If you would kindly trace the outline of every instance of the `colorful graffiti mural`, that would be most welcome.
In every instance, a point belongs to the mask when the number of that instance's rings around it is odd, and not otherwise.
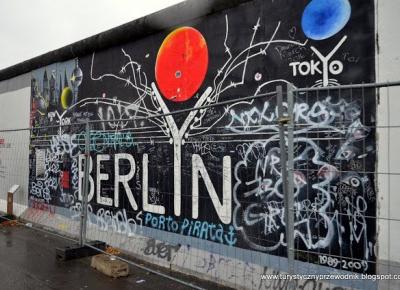
[[[298,87],[315,87],[374,81],[374,38],[373,1],[253,1],[172,30],[159,33],[67,62],[40,69],[32,73],[32,126],[38,129],[32,134],[30,197],[34,201],[67,208],[77,217],[81,209],[83,172],[84,126],[70,125],[94,120],[90,134],[90,174],[89,211],[96,216],[88,221],[104,230],[134,235],[141,226],[279,256],[286,256],[285,225],[276,98],[268,97],[204,109],[196,108],[248,96],[258,96],[290,83]],[[344,91],[339,94],[326,90],[325,93],[299,95],[295,100],[294,119],[299,126],[295,131],[295,245],[300,250],[307,251],[307,256],[298,255],[297,259],[338,268],[351,264],[350,271],[374,273],[375,249],[375,213],[376,209],[374,183],[375,159],[375,131],[371,129],[375,121],[375,95],[363,92],[356,96]],[[327,254],[347,257],[344,261],[328,262]],[[190,112],[174,115],[169,113],[193,107]],[[37,140],[44,136],[49,138],[47,146]],[[59,125],[52,129],[39,129],[47,125]]]

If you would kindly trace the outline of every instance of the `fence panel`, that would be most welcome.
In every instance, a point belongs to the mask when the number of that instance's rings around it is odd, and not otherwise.
[[[158,112],[146,117],[138,115],[123,119],[112,118],[57,125],[36,124],[30,129],[0,130],[0,149],[1,211],[7,211],[6,193],[15,183],[21,187],[14,195],[14,212],[25,224],[41,230],[45,227],[88,246],[90,240],[101,240],[125,253],[121,258],[134,265],[181,282],[190,287],[199,288],[192,283],[141,264],[136,258],[173,270],[195,275],[236,288],[257,289],[381,289],[398,289],[397,280],[374,281],[370,279],[331,280],[297,279],[290,281],[282,276],[261,276],[272,274],[349,274],[354,275],[399,274],[399,261],[397,243],[399,224],[397,213],[398,162],[398,129],[396,109],[400,104],[395,97],[399,83],[354,85],[320,88],[276,87],[274,91],[174,112]],[[204,112],[214,123],[212,127],[197,126]],[[117,104],[107,103],[103,111],[121,110]]]
[[[394,229],[399,226],[398,221],[390,211],[390,206],[385,205],[385,201],[393,199],[393,194],[390,188],[390,179],[399,175],[388,166],[388,170],[382,170],[382,164],[391,164],[390,160],[398,155],[391,150],[395,137],[392,132],[397,126],[390,117],[391,106],[398,104],[390,101],[389,87],[399,86],[399,83],[366,84],[319,88],[294,89],[294,106],[291,112],[294,120],[292,141],[295,152],[289,156],[294,166],[288,169],[293,172],[293,187],[294,205],[291,209],[295,226],[293,251],[297,260],[335,269],[336,273],[358,274],[358,278],[352,281],[351,286],[360,289],[398,289],[399,283],[392,277],[380,282],[366,279],[364,275],[387,274],[400,274],[398,260],[393,256],[382,257],[382,253],[398,252],[397,247],[391,246],[390,228]],[[310,273],[310,269],[298,267],[298,273]],[[387,94],[382,94],[379,88],[383,88]],[[386,225],[389,231],[381,231]],[[382,209],[387,212],[383,214]]]

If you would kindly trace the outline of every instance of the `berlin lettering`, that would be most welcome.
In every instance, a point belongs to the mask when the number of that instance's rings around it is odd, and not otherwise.
[[[112,157],[108,154],[98,154],[95,159],[96,165],[95,177],[93,177],[93,158],[89,157],[89,184],[88,201],[90,202],[94,197],[99,205],[119,207],[119,195],[120,185],[122,185],[133,210],[137,211],[139,208],[136,200],[128,183],[132,180],[136,173],[136,163],[135,159],[131,154],[125,153],[119,153],[114,155],[114,161],[110,161]],[[220,200],[201,157],[196,154],[192,154],[192,218],[197,219],[199,215],[199,177],[201,176],[214,207],[221,222],[225,224],[231,224],[232,215],[232,190],[231,161],[230,155],[223,158],[223,190],[222,203]],[[142,161],[142,208],[145,212],[163,215],[165,214],[165,208],[163,205],[149,204],[149,197],[148,174],[148,154],[143,154]],[[113,175],[114,173],[114,198],[102,196],[102,182],[110,180],[110,173],[102,171],[102,165],[114,165]],[[84,173],[83,165],[84,161],[84,155],[79,155],[79,200],[82,200],[82,192]],[[180,205],[174,208],[174,216],[180,216],[181,195],[174,194],[174,205]],[[130,171],[126,174],[121,174],[120,169],[120,160],[128,161],[130,165]],[[174,185],[181,186],[180,173],[174,170]],[[174,192],[181,191],[175,188]]]

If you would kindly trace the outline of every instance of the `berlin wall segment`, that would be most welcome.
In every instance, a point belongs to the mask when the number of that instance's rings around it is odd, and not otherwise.
[[[276,99],[271,97],[162,117],[147,117],[273,91],[279,85],[293,84],[297,87],[324,86],[375,81],[374,26],[374,5],[372,0],[334,0],[286,1],[254,1],[188,22],[178,27],[68,61],[47,66],[32,72],[31,104],[31,126],[60,125],[55,129],[35,129],[31,135],[30,174],[30,198],[37,209],[39,202],[69,209],[74,213],[80,212],[83,172],[84,126],[66,125],[93,120],[90,136],[90,165],[89,222],[107,231],[116,231],[134,235],[139,227],[146,227],[273,255],[286,256],[285,224],[278,133]],[[339,94],[333,90],[312,94],[301,94],[295,99],[294,119],[301,127],[295,129],[295,244],[301,251],[310,251],[309,255],[298,255],[298,259],[335,268],[358,272],[374,273],[376,234],[376,199],[374,174],[376,153],[375,136],[375,95],[369,91],[344,91]],[[51,136],[49,146],[42,146],[37,137],[46,135]],[[333,260],[332,255],[345,257]]]

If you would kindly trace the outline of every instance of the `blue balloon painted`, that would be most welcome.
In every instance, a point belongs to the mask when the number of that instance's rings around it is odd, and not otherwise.
[[[303,31],[307,37],[316,40],[321,40],[329,38],[337,33],[346,25],[350,18],[351,12],[351,7],[348,0],[312,0],[304,10],[302,18],[302,27]]]

